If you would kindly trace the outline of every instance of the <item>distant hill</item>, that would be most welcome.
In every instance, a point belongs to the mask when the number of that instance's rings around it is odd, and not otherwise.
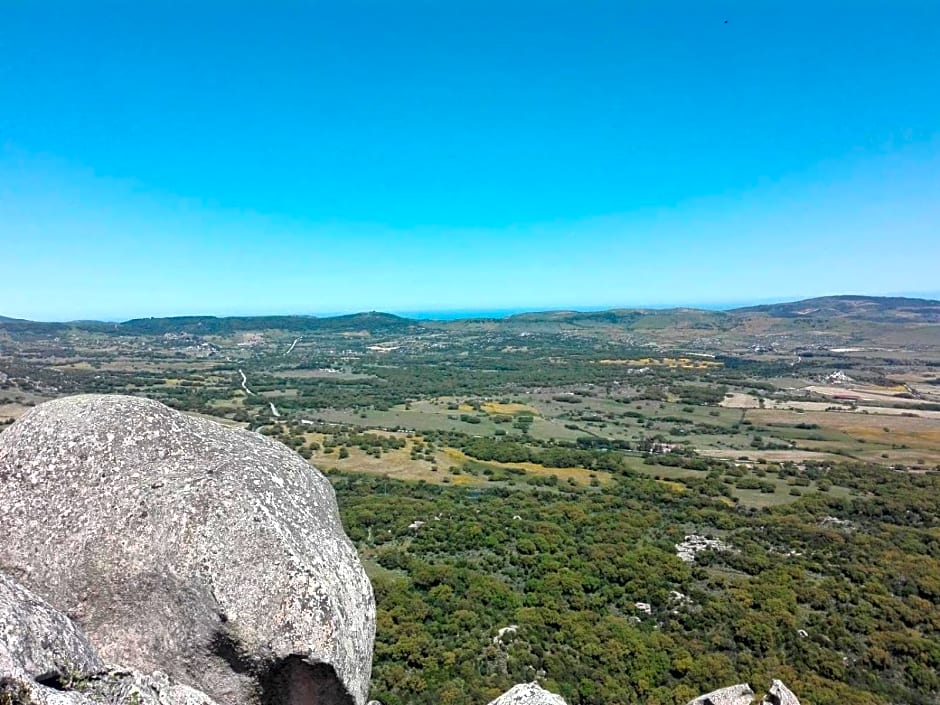
[[[672,309],[615,309],[604,311],[581,312],[575,311],[557,311],[516,314],[503,320],[508,324],[526,323],[553,324],[572,327],[586,327],[613,326],[632,330],[674,328],[685,328],[703,330],[723,330],[733,326],[735,322],[724,312],[685,308]]]
[[[111,325],[110,332],[120,335],[161,335],[167,333],[188,333],[196,335],[224,335],[242,332],[262,330],[282,330],[299,333],[322,331],[340,332],[351,331],[388,332],[410,328],[415,322],[387,313],[370,312],[331,317],[301,316],[254,316],[232,317],[193,316],[137,319]],[[80,328],[102,330],[102,324],[83,324],[75,325]]]
[[[924,299],[900,297],[879,297],[850,295],[813,298],[799,301],[748,307],[735,309],[729,312],[734,315],[751,314],[762,314],[777,318],[849,319],[885,323],[940,323],[940,301]]]
[[[728,331],[755,319],[776,319],[783,325],[792,320],[859,322],[890,324],[940,324],[940,301],[914,298],[845,295],[815,298],[792,302],[754,306],[718,311],[689,308],[654,309],[615,309],[600,311],[553,311],[521,313],[500,319],[458,319],[446,321],[415,320],[380,312],[370,312],[328,317],[294,315],[217,317],[213,316],[189,316],[135,319],[120,323],[85,321],[62,323],[37,322],[0,316],[0,330],[21,334],[58,335],[71,329],[115,335],[162,335],[168,333],[187,333],[197,335],[228,335],[241,332],[265,330],[280,330],[297,333],[342,332],[396,333],[426,329],[470,329],[556,331],[594,329],[613,329],[643,331],[669,330]]]
[[[24,334],[55,335],[68,329],[68,325],[60,323],[36,322],[23,319],[11,318],[0,315],[0,330],[4,330]]]
[[[267,330],[282,330],[299,333],[322,331],[386,333],[408,330],[417,326],[419,322],[386,313],[370,312],[320,318],[313,316],[173,316],[165,318],[137,318],[121,323],[107,323],[100,321],[74,321],[67,323],[41,323],[0,316],[0,329],[18,333],[29,333],[45,335],[55,335],[72,330],[76,330],[113,335],[163,335],[167,333],[189,333],[193,335],[229,335],[248,331]]]
[[[36,322],[0,316],[0,330],[24,334],[56,335],[71,330],[83,331],[113,335],[162,335],[168,333],[186,333],[196,335],[228,335],[241,332],[264,330],[281,330],[299,333],[320,331],[385,333],[407,330],[420,325],[417,321],[386,313],[370,312],[328,317],[291,315],[279,316],[237,316],[233,317],[193,316],[163,317],[133,319],[124,322],[76,321],[64,323]]]

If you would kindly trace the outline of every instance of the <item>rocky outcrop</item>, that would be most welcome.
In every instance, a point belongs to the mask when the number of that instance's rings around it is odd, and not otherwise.
[[[748,684],[739,684],[714,691],[690,701],[687,705],[751,705],[755,697],[755,693]],[[760,705],[800,705],[799,700],[781,681],[774,679],[768,692],[762,700]]]
[[[31,679],[43,680],[85,677],[104,671],[104,665],[85,635],[66,617],[55,610],[43,600],[5,575],[0,574],[0,676],[22,673]]]
[[[557,695],[543,689],[535,682],[526,684],[518,684],[488,705],[566,705],[564,699]]]
[[[688,705],[750,705],[755,695],[754,692],[748,684],[739,684],[733,686],[722,688],[701,696],[689,702]]]
[[[131,670],[110,668],[104,672],[91,677],[48,686],[20,677],[10,677],[0,678],[0,701],[12,705],[216,705],[208,696],[190,687],[173,682],[166,674],[159,672],[147,675]]]
[[[207,696],[189,687],[175,683],[164,673],[145,674],[104,664],[85,635],[74,623],[35,594],[0,573],[0,702],[12,705],[109,705],[113,703],[136,703],[140,705],[216,705]]]
[[[537,683],[518,684],[488,705],[566,705],[562,698],[541,688]],[[755,697],[755,691],[747,684],[739,684],[713,691],[690,701],[687,705],[751,705]],[[779,680],[774,679],[766,697],[761,700],[761,705],[801,705],[795,695]]]
[[[340,523],[334,494],[327,480],[294,452],[269,438],[180,414],[156,402],[135,397],[86,395],[50,401],[30,411],[0,436],[0,568],[48,600],[83,628],[104,659],[145,672],[164,671],[173,679],[202,690],[220,702],[304,705],[365,704],[370,672],[375,616],[371,586]],[[166,690],[154,681],[154,691]]]
[[[682,542],[676,544],[676,554],[679,559],[685,562],[690,563],[695,562],[697,554],[706,551],[724,552],[729,550],[728,546],[720,540],[694,534],[690,534],[685,536]]]
[[[788,689],[780,680],[774,679],[771,687],[769,691],[762,701],[762,705],[800,705],[799,701],[793,692]]]

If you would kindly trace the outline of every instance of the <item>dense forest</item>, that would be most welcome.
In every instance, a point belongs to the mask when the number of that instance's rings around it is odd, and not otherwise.
[[[725,497],[624,474],[602,487],[461,488],[399,482],[375,477],[331,474],[349,532],[371,569],[379,609],[373,692],[386,705],[483,703],[514,683],[536,679],[574,705],[637,703],[680,704],[721,684],[782,678],[810,702],[824,704],[935,703],[940,695],[940,477],[909,476],[874,467],[833,467],[823,469],[829,480],[858,490],[858,498],[835,498],[819,493],[784,506],[760,510],[737,507]],[[728,550],[705,550],[690,564],[677,558],[675,545],[693,531],[719,539]]]

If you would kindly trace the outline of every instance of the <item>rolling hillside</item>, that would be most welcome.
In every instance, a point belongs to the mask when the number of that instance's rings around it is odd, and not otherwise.
[[[186,333],[196,335],[227,335],[246,331],[279,330],[299,333],[332,332],[368,332],[372,334],[391,334],[427,330],[484,329],[514,331],[532,330],[546,332],[619,330],[640,332],[685,331],[702,334],[751,330],[755,321],[785,331],[795,324],[798,330],[806,326],[795,321],[809,321],[816,325],[838,324],[841,329],[853,328],[853,323],[876,324],[891,326],[930,326],[940,324],[940,301],[899,297],[831,296],[798,301],[717,311],[691,308],[647,309],[614,309],[602,311],[553,311],[521,313],[500,319],[459,319],[451,321],[416,320],[379,312],[370,312],[328,317],[292,315],[219,317],[211,316],[190,316],[134,319],[119,323],[84,321],[61,323],[36,322],[0,316],[0,330],[15,334],[55,335],[71,329],[113,335],[161,335],[167,333]]]

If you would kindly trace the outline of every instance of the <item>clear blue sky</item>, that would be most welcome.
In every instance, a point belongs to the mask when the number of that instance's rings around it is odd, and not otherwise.
[[[934,0],[774,2],[526,2],[477,0],[308,2],[103,2],[6,0],[0,17],[0,314],[40,319],[113,318],[147,315],[521,308],[738,302],[839,293],[940,292],[940,4]]]

